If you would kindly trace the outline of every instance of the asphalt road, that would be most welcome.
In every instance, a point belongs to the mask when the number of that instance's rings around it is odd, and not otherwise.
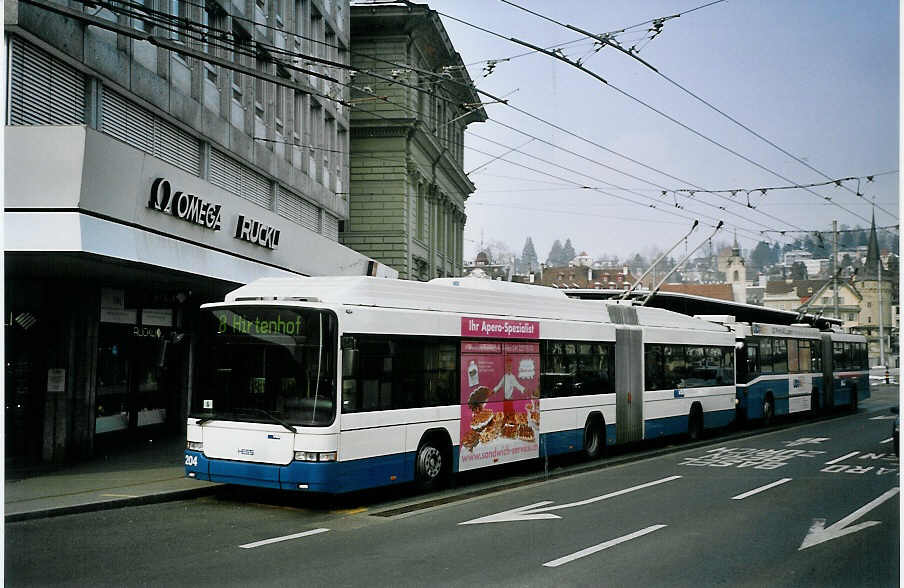
[[[555,477],[512,485],[510,478],[484,484],[466,480],[464,486],[442,494],[394,496],[373,492],[337,502],[306,502],[300,496],[231,489],[214,497],[6,524],[5,577],[8,585],[280,585],[429,585],[794,586],[897,586],[900,572],[898,461],[892,452],[890,413],[871,401],[873,407],[840,417],[708,441],[600,462],[598,469],[568,474],[567,469],[587,469],[587,463],[568,466]]]

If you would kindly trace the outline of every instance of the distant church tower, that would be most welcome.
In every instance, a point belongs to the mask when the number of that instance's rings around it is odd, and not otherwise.
[[[722,259],[720,265],[720,270],[725,274],[726,280],[732,287],[732,295],[735,302],[746,303],[746,271],[745,262],[741,254],[740,247],[735,234],[734,242],[728,257]]]
[[[863,297],[860,306],[859,326],[858,331],[867,337],[868,343],[870,365],[878,365],[880,356],[879,333],[879,324],[881,319],[884,330],[886,361],[890,352],[889,337],[891,329],[892,314],[891,310],[892,284],[883,265],[882,269],[882,280],[879,279],[880,264],[882,264],[878,243],[875,220],[875,214],[873,213],[866,260],[862,269],[857,276],[857,287]],[[881,309],[880,306],[880,290],[881,292]]]

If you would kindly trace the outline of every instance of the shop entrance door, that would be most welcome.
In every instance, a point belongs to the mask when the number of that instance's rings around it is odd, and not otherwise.
[[[95,434],[101,437],[118,432],[134,433],[150,427],[163,428],[171,417],[175,417],[174,411],[179,395],[178,376],[181,370],[181,362],[171,360],[178,355],[170,342],[169,330],[157,328],[152,329],[130,326],[101,324],[99,336],[96,396],[96,411]]]

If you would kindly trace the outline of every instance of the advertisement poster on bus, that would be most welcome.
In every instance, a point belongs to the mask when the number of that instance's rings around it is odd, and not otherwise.
[[[461,349],[461,445],[459,469],[463,471],[485,466],[512,462],[539,456],[539,344],[534,342],[463,341]]]
[[[811,374],[791,374],[789,385],[789,413],[809,411],[811,407],[813,384],[813,379]]]

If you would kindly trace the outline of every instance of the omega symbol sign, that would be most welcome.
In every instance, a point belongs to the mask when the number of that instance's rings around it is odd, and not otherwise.
[[[148,204],[148,208],[172,215],[185,221],[218,231],[221,227],[221,205],[208,202],[197,196],[180,191],[173,192],[169,182],[164,178],[157,178],[152,185]]]

